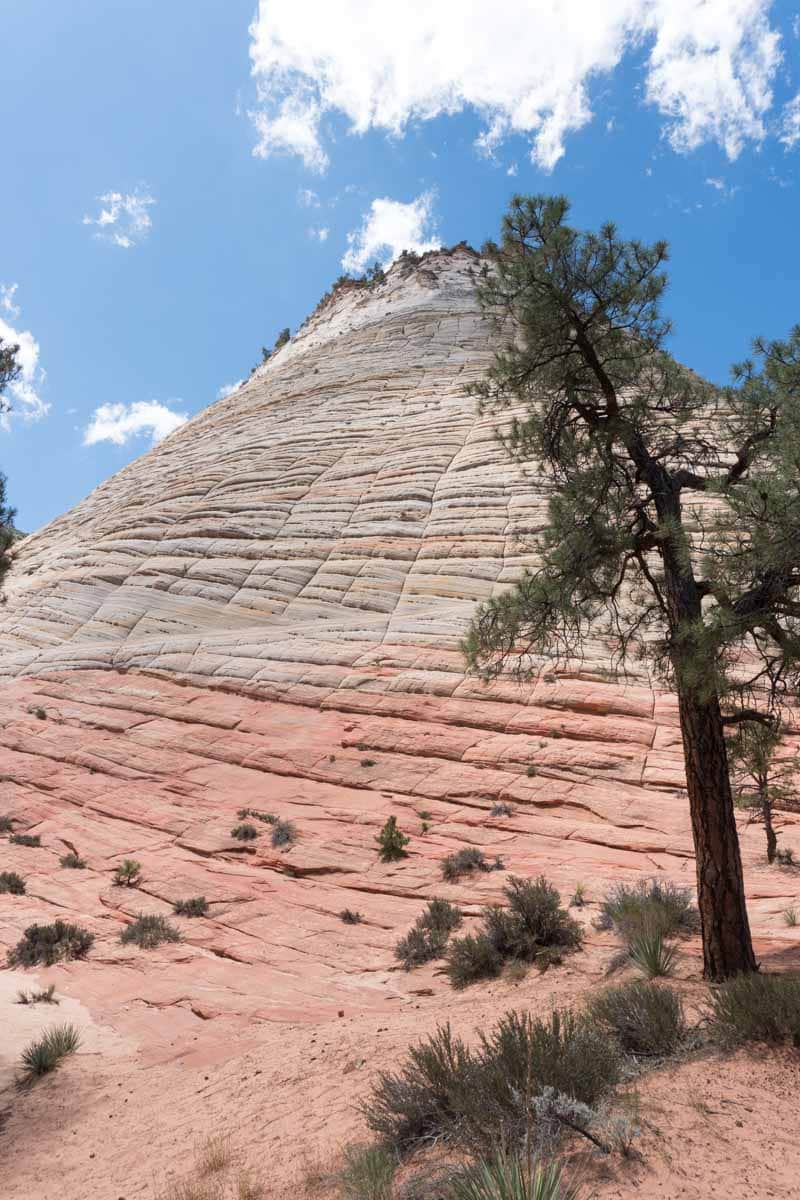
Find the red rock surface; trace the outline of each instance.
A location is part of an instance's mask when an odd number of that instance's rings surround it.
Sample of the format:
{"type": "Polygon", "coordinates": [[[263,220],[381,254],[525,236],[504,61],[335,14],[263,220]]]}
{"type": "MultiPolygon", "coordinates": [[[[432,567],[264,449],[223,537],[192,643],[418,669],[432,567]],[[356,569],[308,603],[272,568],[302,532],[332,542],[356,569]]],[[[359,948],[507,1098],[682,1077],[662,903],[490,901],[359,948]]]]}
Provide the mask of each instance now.
{"type": "MultiPolygon", "coordinates": [[[[596,987],[617,947],[590,923],[610,882],[659,875],[692,886],[694,866],[674,702],[638,679],[625,684],[603,678],[604,650],[597,644],[582,672],[543,670],[530,686],[503,680],[489,689],[464,675],[458,642],[475,601],[511,580],[527,557],[519,538],[544,517],[545,492],[507,467],[462,388],[485,364],[488,344],[471,296],[469,252],[432,256],[413,277],[397,271],[374,293],[347,292],[308,324],[298,338],[234,397],[213,407],[22,546],[0,628],[0,813],[42,839],[40,850],[0,842],[0,866],[27,878],[25,897],[0,896],[0,945],[10,947],[29,923],[68,916],[97,937],[89,959],[36,972],[0,971],[2,1105],[11,1113],[0,1138],[7,1200],[80,1200],[151,1196],[155,1177],[188,1169],[195,1140],[223,1127],[277,1197],[302,1195],[303,1163],[364,1132],[353,1103],[366,1094],[375,1069],[393,1065],[408,1043],[445,1018],[467,1034],[515,1004],[542,1012],[596,987]],[[551,877],[567,898],[579,882],[588,889],[585,948],[560,970],[454,994],[434,965],[406,974],[395,963],[392,947],[433,895],[456,899],[471,914],[499,898],[508,872],[551,877]],[[82,1025],[84,1047],[59,1075],[20,1095],[12,1087],[19,1052],[31,1034],[58,1018],[82,1025]],[[205,919],[176,918],[184,940],[149,952],[120,945],[119,931],[139,911],[169,914],[175,900],[200,895],[211,903],[205,919]],[[287,851],[272,848],[267,824],[253,843],[229,836],[242,807],[268,811],[295,823],[298,839],[287,851]],[[502,857],[507,869],[444,885],[439,860],[467,844],[502,857]],[[408,858],[390,866],[379,862],[374,838],[390,813],[411,838],[408,858]],[[59,1009],[13,1004],[17,987],[56,983],[59,1009]],[[137,890],[112,886],[112,870],[126,857],[141,861],[144,881],[137,890]],[[88,863],[85,871],[60,868],[59,857],[74,848],[88,863]],[[341,923],[344,907],[364,915],[359,926],[341,923]],[[490,815],[501,800],[512,815],[490,815]]],[[[587,1166],[597,1196],[793,1196],[800,1170],[795,1060],[742,1056],[672,1067],[641,1084],[647,1119],[643,1162],[587,1166]]],[[[800,900],[800,875],[765,867],[761,829],[742,826],[748,897],[758,954],[770,966],[800,966],[800,929],[787,928],[781,913],[800,900]]],[[[702,1001],[697,945],[681,951],[680,984],[695,1007],[702,1001]]],[[[798,818],[782,817],[784,844],[800,847],[798,818]]]]}

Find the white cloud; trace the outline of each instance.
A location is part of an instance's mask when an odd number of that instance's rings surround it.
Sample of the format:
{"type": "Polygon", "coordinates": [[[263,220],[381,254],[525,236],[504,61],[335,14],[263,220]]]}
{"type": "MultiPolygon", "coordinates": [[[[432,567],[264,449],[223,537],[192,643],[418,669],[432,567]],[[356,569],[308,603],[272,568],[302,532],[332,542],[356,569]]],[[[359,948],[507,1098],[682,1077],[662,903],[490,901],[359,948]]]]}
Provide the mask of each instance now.
{"type": "MultiPolygon", "coordinates": [[[[9,431],[12,417],[19,416],[28,421],[38,421],[49,412],[50,404],[42,399],[40,391],[45,381],[45,373],[39,364],[40,346],[30,331],[15,328],[4,317],[0,315],[0,338],[4,343],[17,346],[16,362],[20,369],[19,377],[7,385],[3,397],[11,406],[11,412],[0,412],[0,430],[9,431]]],[[[0,309],[13,319],[19,318],[20,310],[14,300],[18,285],[14,283],[10,285],[0,285],[0,309]]]]}
{"type": "Polygon", "coordinates": [[[319,241],[319,242],[323,243],[327,240],[330,231],[328,227],[310,227],[308,230],[308,236],[319,241]]]}
{"type": "Polygon", "coordinates": [[[126,249],[131,248],[144,240],[153,225],[148,211],[155,203],[155,199],[146,191],[137,189],[130,193],[108,192],[97,198],[101,206],[97,217],[84,216],[82,224],[95,227],[95,237],[126,249]]]}
{"type": "Polygon", "coordinates": [[[433,234],[433,193],[425,192],[410,203],[403,203],[386,198],[374,199],[360,229],[348,234],[349,248],[340,262],[346,271],[359,273],[378,258],[385,265],[392,261],[405,249],[420,253],[437,248],[442,244],[433,234]]]}
{"type": "Polygon", "coordinates": [[[800,141],[800,92],[784,107],[780,140],[787,150],[793,149],[800,141]]]}
{"type": "Polygon", "coordinates": [[[308,188],[299,189],[298,196],[298,203],[303,207],[320,207],[320,201],[316,192],[308,188]]]}
{"type": "Polygon", "coordinates": [[[106,440],[117,445],[124,445],[132,438],[149,434],[153,445],[188,421],[187,413],[176,412],[158,401],[141,401],[127,405],[120,403],[104,404],[95,409],[91,420],[84,432],[83,444],[89,446],[106,440]]]}
{"type": "Polygon", "coordinates": [[[222,386],[218,391],[216,397],[217,400],[224,399],[233,394],[242,384],[245,380],[241,379],[234,383],[222,386]]]}
{"type": "Polygon", "coordinates": [[[665,117],[665,135],[675,150],[688,151],[707,141],[717,142],[734,159],[748,139],[759,143],[765,133],[763,118],[772,104],[771,84],[780,61],[779,36],[768,23],[769,0],[578,0],[557,5],[548,0],[409,0],[402,5],[354,0],[261,0],[250,30],[252,71],[258,85],[259,107],[252,115],[259,138],[254,153],[265,157],[278,150],[298,154],[311,169],[324,171],[329,157],[322,143],[326,115],[344,115],[353,134],[376,129],[401,137],[409,124],[473,108],[486,122],[477,147],[490,155],[507,136],[521,133],[530,139],[532,160],[550,170],[564,153],[565,138],[592,119],[589,84],[600,75],[613,73],[627,53],[645,50],[645,99],[665,117]]]}
{"type": "Polygon", "coordinates": [[[518,173],[518,167],[517,163],[513,163],[507,168],[506,174],[511,177],[516,177],[518,173]]]}

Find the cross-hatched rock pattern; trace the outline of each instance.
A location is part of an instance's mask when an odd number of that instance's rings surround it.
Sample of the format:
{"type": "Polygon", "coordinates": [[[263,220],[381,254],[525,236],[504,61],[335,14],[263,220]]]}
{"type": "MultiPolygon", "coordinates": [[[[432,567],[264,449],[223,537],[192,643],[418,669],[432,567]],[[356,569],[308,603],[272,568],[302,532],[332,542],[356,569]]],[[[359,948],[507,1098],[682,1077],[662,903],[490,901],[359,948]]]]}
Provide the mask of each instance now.
{"type": "Polygon", "coordinates": [[[101,486],[70,512],[24,542],[0,620],[0,673],[12,674],[95,667],[151,668],[252,683],[275,692],[306,686],[377,686],[412,690],[454,686],[463,674],[456,647],[475,603],[515,577],[545,516],[544,492],[538,481],[510,464],[494,438],[495,418],[481,417],[465,386],[482,375],[491,356],[492,337],[478,309],[473,280],[481,262],[465,247],[427,256],[419,266],[397,265],[377,288],[344,287],[308,320],[295,338],[230,397],[217,403],[101,486]]]}

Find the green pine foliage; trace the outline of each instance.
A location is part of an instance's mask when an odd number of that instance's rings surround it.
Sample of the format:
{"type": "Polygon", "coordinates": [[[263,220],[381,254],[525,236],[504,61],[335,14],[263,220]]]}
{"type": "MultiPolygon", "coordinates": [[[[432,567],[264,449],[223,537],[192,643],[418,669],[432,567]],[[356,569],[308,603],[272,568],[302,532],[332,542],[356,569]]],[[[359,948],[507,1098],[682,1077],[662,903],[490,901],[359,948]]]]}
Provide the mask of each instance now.
{"type": "Polygon", "coordinates": [[[397,824],[397,817],[389,816],[376,839],[379,849],[379,856],[382,862],[388,863],[398,861],[407,856],[407,851],[405,847],[409,844],[410,838],[402,833],[397,824]]]}

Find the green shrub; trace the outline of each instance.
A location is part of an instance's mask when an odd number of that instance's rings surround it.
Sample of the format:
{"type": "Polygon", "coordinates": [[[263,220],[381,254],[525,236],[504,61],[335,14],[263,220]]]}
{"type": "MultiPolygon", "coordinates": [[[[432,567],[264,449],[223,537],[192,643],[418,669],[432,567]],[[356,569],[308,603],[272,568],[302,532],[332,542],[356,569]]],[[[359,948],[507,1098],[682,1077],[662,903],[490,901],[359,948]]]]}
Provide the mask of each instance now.
{"type": "MultiPolygon", "coordinates": [[[[498,867],[492,865],[481,850],[476,847],[466,847],[461,850],[445,857],[440,863],[443,879],[447,882],[455,882],[464,875],[473,873],[477,871],[488,872],[494,869],[502,869],[502,866],[498,867]]],[[[496,863],[500,862],[499,858],[496,863]]]]}
{"type": "Polygon", "coordinates": [[[360,766],[364,768],[368,768],[372,767],[376,765],[376,760],[369,758],[364,758],[360,760],[360,766]]]}
{"type": "Polygon", "coordinates": [[[21,895],[25,894],[26,888],[24,879],[17,872],[0,872],[0,894],[4,894],[21,895]]]}
{"type": "Polygon", "coordinates": [[[587,892],[585,885],[578,883],[575,888],[570,903],[570,907],[582,907],[585,905],[587,892]]]}
{"type": "Polygon", "coordinates": [[[141,863],[135,860],[125,859],[115,870],[113,874],[113,882],[115,886],[137,887],[142,880],[141,874],[142,868],[141,863]]]}
{"type": "Polygon", "coordinates": [[[615,1088],[620,1076],[621,1057],[614,1042],[585,1017],[555,1012],[548,1020],[532,1020],[529,1016],[511,1012],[505,1015],[489,1035],[481,1035],[479,1050],[472,1051],[446,1026],[410,1050],[399,1071],[381,1073],[371,1095],[361,1108],[370,1129],[396,1150],[409,1149],[424,1141],[447,1139],[476,1154],[493,1153],[498,1145],[517,1145],[525,1135],[530,1118],[530,1100],[548,1088],[585,1105],[594,1104],[615,1088]]]}
{"type": "Polygon", "coordinates": [[[60,864],[62,868],[77,869],[85,869],[87,864],[77,853],[70,852],[60,857],[60,864]]]}
{"type": "Polygon", "coordinates": [[[258,835],[258,831],[254,825],[247,823],[243,823],[232,828],[230,832],[230,836],[238,840],[247,841],[256,839],[258,835]]]}
{"type": "Polygon", "coordinates": [[[422,914],[418,917],[416,922],[417,926],[423,929],[435,930],[449,934],[460,927],[463,921],[463,914],[457,906],[443,899],[433,898],[428,904],[422,914]]]}
{"type": "Polygon", "coordinates": [[[636,1055],[661,1056],[672,1053],[685,1036],[686,1029],[680,997],[671,988],[644,981],[631,981],[615,987],[609,987],[590,1000],[587,1010],[593,1020],[615,1036],[622,1049],[627,1053],[636,1055]]]}
{"type": "Polygon", "coordinates": [[[271,844],[274,848],[290,847],[296,839],[296,828],[292,822],[284,819],[277,819],[272,823],[271,844]]]}
{"type": "Polygon", "coordinates": [[[778,848],[775,853],[775,860],[780,866],[791,867],[795,866],[795,862],[794,851],[790,848],[778,848]]]}
{"type": "Polygon", "coordinates": [[[11,832],[13,827],[13,819],[5,814],[0,817],[0,833],[4,833],[11,832]]]}
{"type": "Polygon", "coordinates": [[[143,949],[152,949],[165,942],[181,942],[181,934],[179,930],[160,914],[139,914],[131,923],[127,925],[120,935],[120,943],[125,944],[133,943],[143,949]]]}
{"type": "Polygon", "coordinates": [[[189,917],[201,917],[207,914],[209,906],[208,902],[204,896],[175,901],[173,905],[173,912],[177,915],[189,917]]]}
{"type": "Polygon", "coordinates": [[[39,848],[41,845],[41,835],[15,834],[11,833],[9,840],[10,843],[29,847],[39,848]]]}
{"type": "Polygon", "coordinates": [[[240,821],[244,821],[250,818],[256,819],[264,823],[270,824],[274,824],[277,819],[273,814],[250,808],[243,808],[238,811],[237,815],[240,821]]]}
{"type": "Polygon", "coordinates": [[[649,978],[670,976],[673,972],[677,952],[675,946],[665,942],[661,931],[643,931],[633,937],[628,948],[629,960],[649,978]]]}
{"type": "Polygon", "coordinates": [[[391,1200],[393,1182],[397,1167],[397,1158],[385,1147],[380,1145],[348,1146],[344,1152],[344,1163],[339,1179],[343,1200],[391,1200]]]}
{"type": "Polygon", "coordinates": [[[800,1047],[800,975],[770,975],[755,973],[738,975],[712,990],[707,1017],[710,1032],[713,1040],[730,1047],[750,1042],[779,1044],[791,1042],[800,1047]]]}
{"type": "Polygon", "coordinates": [[[23,1050],[21,1058],[25,1077],[30,1080],[55,1070],[63,1059],[77,1050],[80,1044],[80,1037],[75,1027],[70,1024],[65,1024],[46,1031],[41,1038],[31,1043],[23,1050]]]}
{"type": "Polygon", "coordinates": [[[633,884],[619,884],[610,891],[602,903],[597,925],[602,929],[615,929],[626,942],[630,942],[637,934],[659,932],[664,937],[695,932],[698,927],[699,916],[692,900],[692,891],[667,881],[653,879],[633,884]]]}
{"type": "Polygon", "coordinates": [[[36,718],[40,720],[45,720],[47,716],[46,711],[42,706],[36,706],[33,711],[36,718]]]}
{"type": "Polygon", "coordinates": [[[494,1158],[482,1161],[455,1178],[448,1194],[448,1200],[578,1200],[578,1190],[565,1182],[561,1165],[555,1162],[526,1164],[523,1158],[500,1154],[494,1158]]]}
{"type": "Polygon", "coordinates": [[[34,966],[40,964],[50,966],[57,962],[84,958],[93,944],[94,936],[82,927],[58,919],[54,923],[46,925],[35,924],[28,927],[14,949],[9,951],[7,957],[9,966],[34,966]]]}
{"type": "Polygon", "coordinates": [[[513,816],[514,810],[513,806],[505,802],[499,801],[494,803],[490,811],[490,816],[494,818],[513,816]]]}
{"type": "Polygon", "coordinates": [[[407,970],[411,969],[443,956],[447,947],[448,934],[441,930],[421,928],[416,924],[398,942],[395,947],[395,956],[407,970]]]}
{"type": "Polygon", "coordinates": [[[445,967],[445,971],[453,988],[461,989],[479,980],[494,978],[500,974],[503,966],[503,959],[490,937],[482,933],[465,935],[450,942],[445,967]]]}
{"type": "Polygon", "coordinates": [[[509,908],[489,907],[483,911],[483,930],[476,934],[451,941],[446,970],[453,986],[461,988],[481,978],[496,977],[505,961],[512,959],[538,963],[542,970],[560,960],[562,953],[578,947],[582,939],[582,928],[562,907],[558,890],[542,876],[535,880],[526,880],[512,876],[504,889],[509,908]]]}
{"type": "Polygon", "coordinates": [[[379,857],[383,863],[397,861],[407,856],[406,847],[410,840],[408,836],[404,835],[397,826],[397,820],[395,816],[389,816],[376,839],[379,847],[379,857]]]}
{"type": "Polygon", "coordinates": [[[362,915],[357,911],[346,908],[341,911],[339,915],[342,922],[351,925],[360,924],[362,921],[362,915]]]}

